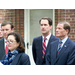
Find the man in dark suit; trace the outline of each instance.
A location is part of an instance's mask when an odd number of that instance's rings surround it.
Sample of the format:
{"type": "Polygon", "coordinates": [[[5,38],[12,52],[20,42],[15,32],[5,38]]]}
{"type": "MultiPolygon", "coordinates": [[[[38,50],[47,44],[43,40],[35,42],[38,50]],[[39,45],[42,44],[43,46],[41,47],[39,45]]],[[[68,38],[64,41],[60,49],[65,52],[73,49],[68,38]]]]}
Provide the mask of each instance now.
{"type": "Polygon", "coordinates": [[[3,35],[1,29],[1,23],[0,26],[0,39],[4,38],[3,37],[3,35]]]}
{"type": "Polygon", "coordinates": [[[0,61],[5,54],[5,50],[6,44],[5,42],[7,41],[7,36],[9,33],[14,31],[14,27],[12,23],[13,22],[7,21],[6,21],[1,24],[1,25],[3,36],[5,38],[0,39],[0,61]]]}
{"type": "Polygon", "coordinates": [[[33,39],[32,50],[34,62],[37,64],[35,65],[45,65],[46,64],[45,59],[46,54],[49,48],[50,43],[56,40],[57,40],[59,39],[51,34],[52,24],[52,20],[49,18],[45,17],[43,18],[39,21],[42,34],[42,36],[37,37],[33,39]],[[45,50],[47,51],[45,51],[43,56],[43,46],[44,38],[46,38],[45,45],[46,45],[46,49],[45,50]]]}
{"type": "Polygon", "coordinates": [[[75,65],[75,43],[68,38],[68,34],[70,33],[70,24],[68,22],[62,21],[64,22],[60,22],[57,24],[56,31],[56,36],[60,38],[61,39],[56,41],[55,41],[50,44],[50,47],[46,56],[46,64],[49,65],[75,65]],[[59,44],[60,40],[61,41],[63,43],[59,44]]]}

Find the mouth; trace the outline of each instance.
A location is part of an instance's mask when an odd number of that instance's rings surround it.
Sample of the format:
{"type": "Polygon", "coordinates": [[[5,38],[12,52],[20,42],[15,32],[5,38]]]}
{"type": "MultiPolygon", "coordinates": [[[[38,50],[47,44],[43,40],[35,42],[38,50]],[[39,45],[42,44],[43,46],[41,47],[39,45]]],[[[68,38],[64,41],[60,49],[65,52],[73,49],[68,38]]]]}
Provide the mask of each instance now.
{"type": "Polygon", "coordinates": [[[56,34],[59,34],[57,31],[56,34]]]}
{"type": "Polygon", "coordinates": [[[42,31],[45,31],[43,28],[42,31]]]}
{"type": "Polygon", "coordinates": [[[9,44],[8,47],[11,47],[9,44]]]}
{"type": "Polygon", "coordinates": [[[8,35],[5,34],[4,36],[6,37],[8,35]]]}

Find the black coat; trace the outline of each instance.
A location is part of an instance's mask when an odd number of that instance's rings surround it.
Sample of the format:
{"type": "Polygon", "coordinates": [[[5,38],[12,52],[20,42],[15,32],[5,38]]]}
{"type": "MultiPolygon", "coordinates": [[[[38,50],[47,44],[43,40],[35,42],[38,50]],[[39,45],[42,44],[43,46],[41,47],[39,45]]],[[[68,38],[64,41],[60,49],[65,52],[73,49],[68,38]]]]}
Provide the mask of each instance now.
{"type": "MultiPolygon", "coordinates": [[[[1,40],[0,38],[0,60],[2,60],[2,58],[5,54],[5,42],[3,37],[1,40]]],[[[23,42],[23,43],[25,47],[25,42],[23,42]]]]}
{"type": "Polygon", "coordinates": [[[36,64],[37,65],[45,65],[46,64],[45,59],[45,55],[46,57],[47,52],[49,49],[49,47],[50,43],[56,40],[58,40],[58,38],[52,35],[51,36],[48,43],[45,54],[44,59],[42,59],[42,39],[43,41],[42,36],[37,37],[33,39],[32,50],[34,61],[36,64]]]}
{"type": "MultiPolygon", "coordinates": [[[[21,53],[17,54],[13,60],[11,65],[30,65],[30,60],[28,55],[24,53],[21,53]]],[[[2,60],[4,60],[6,55],[5,54],[2,60]]]]}

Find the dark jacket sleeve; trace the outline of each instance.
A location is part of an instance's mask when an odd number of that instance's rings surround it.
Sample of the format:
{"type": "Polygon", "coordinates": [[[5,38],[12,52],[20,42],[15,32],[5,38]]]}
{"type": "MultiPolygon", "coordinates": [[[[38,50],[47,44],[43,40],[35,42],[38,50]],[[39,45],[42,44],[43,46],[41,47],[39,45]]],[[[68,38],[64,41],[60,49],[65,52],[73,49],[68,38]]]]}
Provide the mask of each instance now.
{"type": "Polygon", "coordinates": [[[21,64],[22,65],[30,65],[30,60],[28,55],[24,53],[23,53],[20,59],[22,60],[20,60],[21,64]]]}
{"type": "Polygon", "coordinates": [[[36,54],[35,43],[35,39],[33,39],[32,48],[33,60],[34,58],[35,64],[36,62],[36,54]]]}

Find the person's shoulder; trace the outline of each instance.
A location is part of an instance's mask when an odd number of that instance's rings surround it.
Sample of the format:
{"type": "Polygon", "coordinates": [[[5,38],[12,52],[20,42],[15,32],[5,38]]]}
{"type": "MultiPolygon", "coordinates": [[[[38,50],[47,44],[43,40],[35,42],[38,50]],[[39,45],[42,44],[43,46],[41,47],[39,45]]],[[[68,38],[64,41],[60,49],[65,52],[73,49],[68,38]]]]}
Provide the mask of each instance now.
{"type": "Polygon", "coordinates": [[[30,57],[26,54],[26,53],[20,53],[22,58],[30,57]]]}
{"type": "Polygon", "coordinates": [[[57,44],[59,41],[60,40],[56,40],[52,42],[49,44],[55,45],[53,44],[57,44]]]}
{"type": "Polygon", "coordinates": [[[38,40],[42,39],[42,36],[37,36],[39,37],[36,37],[32,40],[38,40]]]}
{"type": "Polygon", "coordinates": [[[38,39],[42,37],[43,36],[37,36],[39,37],[35,37],[34,39],[38,39]]]}
{"type": "Polygon", "coordinates": [[[4,38],[0,39],[0,41],[1,46],[4,42],[4,38]]]}
{"type": "Polygon", "coordinates": [[[25,65],[30,65],[30,61],[29,56],[25,53],[18,53],[22,56],[20,56],[20,61],[19,59],[20,63],[20,64],[25,65]]]}
{"type": "Polygon", "coordinates": [[[66,40],[70,43],[68,44],[75,45],[75,42],[74,42],[68,38],[68,40],[66,40]]]}
{"type": "Polygon", "coordinates": [[[59,40],[59,38],[57,37],[52,34],[51,33],[51,37],[55,38],[55,39],[59,40]]]}
{"type": "Polygon", "coordinates": [[[0,41],[3,41],[4,39],[5,38],[1,38],[0,41]]]}

